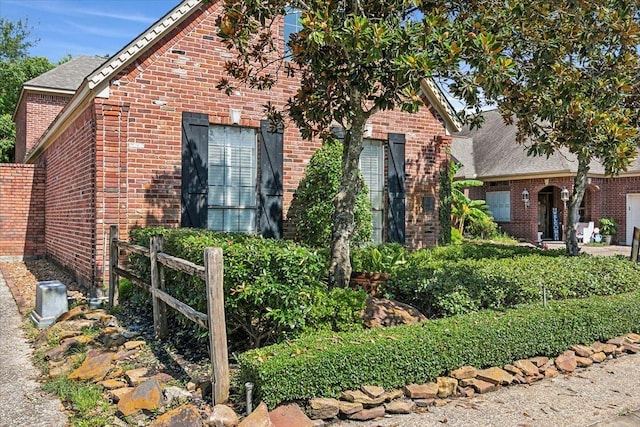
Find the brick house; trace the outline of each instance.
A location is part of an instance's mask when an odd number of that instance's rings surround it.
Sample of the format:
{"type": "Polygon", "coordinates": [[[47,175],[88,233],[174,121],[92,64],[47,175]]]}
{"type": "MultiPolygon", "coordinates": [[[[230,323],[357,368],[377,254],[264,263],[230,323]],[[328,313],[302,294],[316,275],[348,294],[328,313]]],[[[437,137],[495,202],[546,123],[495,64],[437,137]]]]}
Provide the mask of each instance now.
{"type": "MultiPolygon", "coordinates": [[[[52,260],[75,271],[79,281],[96,286],[106,282],[107,238],[110,224],[118,225],[123,239],[132,228],[151,225],[200,227],[219,230],[255,232],[275,238],[288,236],[287,211],[308,161],[321,142],[303,140],[293,124],[285,123],[284,130],[274,131],[264,119],[263,105],[268,101],[282,108],[297,82],[284,80],[268,92],[242,88],[229,97],[214,87],[224,75],[223,64],[232,56],[216,36],[215,18],[221,11],[220,1],[204,4],[199,0],[185,0],[109,59],[88,66],[72,94],[55,94],[43,108],[35,109],[26,85],[16,119],[20,131],[15,153],[27,164],[44,169],[44,237],[42,253],[52,260]]],[[[416,114],[388,111],[377,114],[371,119],[361,165],[372,194],[376,240],[400,242],[414,248],[436,245],[438,236],[438,176],[448,163],[449,132],[460,129],[453,110],[432,80],[422,81],[424,107],[416,114]]],[[[277,36],[284,41],[284,23],[277,36]]]]}
{"type": "MultiPolygon", "coordinates": [[[[505,125],[498,110],[483,112],[485,122],[481,128],[473,131],[465,129],[455,135],[450,154],[463,165],[455,177],[459,179],[476,179],[484,182],[483,187],[469,188],[469,196],[474,199],[485,199],[502,230],[515,237],[531,241],[536,240],[540,231],[544,240],[562,240],[562,224],[566,219],[565,205],[561,198],[561,191],[565,188],[572,191],[577,168],[577,161],[574,155],[563,149],[548,158],[527,156],[525,147],[516,143],[516,125],[505,125]],[[559,234],[554,234],[554,218],[557,218],[559,234]],[[526,204],[524,195],[529,196],[526,204]]],[[[587,189],[579,211],[581,222],[594,222],[597,227],[601,217],[613,217],[619,225],[615,239],[616,243],[630,245],[634,226],[640,227],[640,162],[636,160],[627,170],[616,177],[606,176],[602,165],[594,160],[590,166],[587,189]]]]}

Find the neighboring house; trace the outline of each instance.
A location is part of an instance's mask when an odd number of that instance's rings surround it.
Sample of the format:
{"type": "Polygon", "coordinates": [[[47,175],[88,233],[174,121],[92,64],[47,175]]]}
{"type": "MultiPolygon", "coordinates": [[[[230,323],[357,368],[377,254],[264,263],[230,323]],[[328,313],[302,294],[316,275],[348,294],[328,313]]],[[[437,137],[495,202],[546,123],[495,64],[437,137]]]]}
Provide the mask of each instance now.
{"type": "MultiPolygon", "coordinates": [[[[282,108],[296,86],[296,80],[284,80],[268,92],[241,87],[230,97],[214,88],[225,75],[224,62],[234,57],[217,37],[215,21],[221,10],[221,1],[185,0],[115,55],[100,64],[87,64],[83,77],[73,89],[50,82],[47,77],[75,69],[79,62],[71,61],[25,86],[16,120],[25,129],[19,133],[18,158],[45,169],[44,212],[44,253],[52,260],[75,271],[80,282],[96,285],[106,282],[107,238],[110,225],[118,225],[123,239],[132,228],[151,225],[203,227],[217,230],[255,232],[275,238],[291,235],[285,215],[310,158],[321,142],[303,140],[294,125],[286,123],[283,131],[270,128],[262,107],[268,102],[282,108]],[[44,93],[61,87],[74,93],[56,93],[44,110],[30,108],[32,86],[44,93]],[[40,123],[36,129],[22,123],[40,123]],[[56,102],[64,96],[64,109],[56,102]]],[[[458,131],[458,123],[447,101],[432,80],[422,81],[425,107],[415,114],[387,110],[372,117],[361,166],[372,191],[377,240],[396,241],[413,248],[436,245],[438,237],[438,176],[446,167],[451,139],[447,131],[458,131]]],[[[284,41],[283,26],[279,27],[278,36],[284,41]]]]}
{"type": "MultiPolygon", "coordinates": [[[[516,126],[505,124],[498,110],[483,112],[485,121],[481,128],[471,131],[467,128],[455,135],[451,150],[452,156],[463,165],[455,177],[461,179],[476,179],[484,182],[484,186],[469,189],[470,198],[485,199],[502,230],[515,237],[531,241],[537,240],[539,231],[543,239],[562,240],[562,223],[566,221],[565,205],[561,198],[561,191],[565,188],[571,192],[577,169],[577,159],[565,150],[561,150],[548,158],[526,156],[527,146],[516,143],[516,126]],[[554,218],[557,218],[558,231],[554,234],[554,218]]],[[[640,227],[640,162],[635,161],[628,170],[615,177],[606,176],[602,165],[594,160],[590,166],[587,189],[579,210],[580,222],[594,222],[597,228],[600,217],[613,217],[619,224],[617,234],[614,240],[621,244],[630,245],[634,225],[640,227]]]]}

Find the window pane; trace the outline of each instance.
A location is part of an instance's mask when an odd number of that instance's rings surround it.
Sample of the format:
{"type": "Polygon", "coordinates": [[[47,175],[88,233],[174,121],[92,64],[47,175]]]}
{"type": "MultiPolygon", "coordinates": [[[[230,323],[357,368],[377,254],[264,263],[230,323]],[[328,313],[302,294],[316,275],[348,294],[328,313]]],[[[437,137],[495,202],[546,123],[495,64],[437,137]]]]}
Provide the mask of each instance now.
{"type": "Polygon", "coordinates": [[[373,218],[372,220],[374,229],[373,238],[376,243],[382,242],[382,238],[384,205],[384,147],[382,141],[369,140],[365,140],[363,150],[360,157],[360,167],[365,182],[368,186],[373,218]]]}
{"type": "Polygon", "coordinates": [[[493,216],[495,221],[502,222],[506,222],[510,221],[510,191],[499,191],[495,192],[486,192],[486,202],[493,216]]]}
{"type": "Polygon", "coordinates": [[[302,27],[300,23],[301,15],[301,11],[293,8],[286,8],[286,14],[284,17],[284,49],[285,57],[290,56],[291,52],[287,44],[290,39],[291,35],[296,33],[300,31],[302,27]]]}

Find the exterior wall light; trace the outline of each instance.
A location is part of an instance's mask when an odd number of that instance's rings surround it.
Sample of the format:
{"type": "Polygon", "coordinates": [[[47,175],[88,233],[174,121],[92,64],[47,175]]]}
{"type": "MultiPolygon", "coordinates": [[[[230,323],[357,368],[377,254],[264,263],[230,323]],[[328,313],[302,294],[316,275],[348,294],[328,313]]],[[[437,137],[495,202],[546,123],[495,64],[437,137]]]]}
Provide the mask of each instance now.
{"type": "Polygon", "coordinates": [[[241,110],[239,109],[230,108],[229,111],[229,115],[231,123],[236,125],[240,124],[241,118],[241,110]]]}
{"type": "Polygon", "coordinates": [[[372,137],[373,129],[373,125],[371,124],[365,124],[363,137],[364,136],[366,138],[370,138],[372,137]]]}
{"type": "Polygon", "coordinates": [[[530,195],[527,189],[525,188],[522,192],[522,200],[526,209],[527,208],[530,206],[530,195]]]}
{"type": "Polygon", "coordinates": [[[569,191],[564,185],[563,188],[561,191],[561,200],[566,204],[567,201],[569,201],[569,191]]]}

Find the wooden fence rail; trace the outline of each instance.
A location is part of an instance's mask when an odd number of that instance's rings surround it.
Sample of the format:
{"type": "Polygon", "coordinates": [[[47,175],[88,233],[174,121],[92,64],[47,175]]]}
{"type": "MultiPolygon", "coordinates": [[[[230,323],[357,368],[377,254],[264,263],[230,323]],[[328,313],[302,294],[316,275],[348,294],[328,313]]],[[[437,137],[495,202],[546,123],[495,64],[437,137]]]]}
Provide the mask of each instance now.
{"type": "Polygon", "coordinates": [[[225,403],[229,396],[229,372],[223,285],[223,261],[221,248],[206,248],[203,257],[203,266],[163,253],[163,236],[152,236],[149,248],[118,240],[118,227],[113,224],[110,228],[109,303],[113,306],[118,305],[118,278],[123,277],[151,293],[153,309],[154,333],[160,340],[168,336],[167,323],[167,306],[177,311],[193,322],[209,330],[212,392],[213,404],[225,403]],[[164,271],[165,267],[205,280],[206,288],[208,314],[202,313],[167,293],[165,288],[164,271]],[[119,265],[119,256],[121,250],[148,258],[150,263],[150,283],[144,278],[137,276],[135,272],[119,265]]]}

